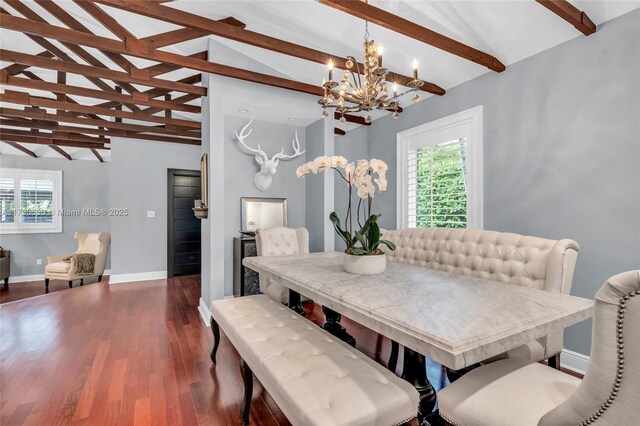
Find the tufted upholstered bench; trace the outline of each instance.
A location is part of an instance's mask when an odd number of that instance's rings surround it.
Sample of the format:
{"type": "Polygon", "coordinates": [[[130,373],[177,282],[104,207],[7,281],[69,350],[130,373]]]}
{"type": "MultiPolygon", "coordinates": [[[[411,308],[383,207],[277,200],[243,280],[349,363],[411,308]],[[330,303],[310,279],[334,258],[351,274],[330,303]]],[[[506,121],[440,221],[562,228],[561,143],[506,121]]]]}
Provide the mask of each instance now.
{"type": "Polygon", "coordinates": [[[254,374],[294,426],[328,426],[371,425],[390,426],[408,423],[416,417],[419,401],[419,395],[415,388],[360,352],[334,337],[313,323],[265,295],[257,295],[231,299],[216,300],[211,303],[212,325],[215,340],[210,359],[215,363],[221,328],[241,356],[241,369],[245,387],[244,400],[241,406],[241,415],[244,425],[248,424],[254,374]]]}
{"type": "MultiPolygon", "coordinates": [[[[389,261],[396,262],[517,285],[529,287],[556,293],[568,294],[571,288],[573,275],[579,247],[575,241],[569,239],[553,240],[502,232],[472,229],[429,228],[383,231],[384,238],[393,241],[396,245],[396,251],[390,251],[384,247],[389,261]]],[[[563,346],[563,331],[561,330],[508,352],[507,356],[524,358],[534,361],[549,359],[549,364],[559,369],[559,355],[563,346]]]]}

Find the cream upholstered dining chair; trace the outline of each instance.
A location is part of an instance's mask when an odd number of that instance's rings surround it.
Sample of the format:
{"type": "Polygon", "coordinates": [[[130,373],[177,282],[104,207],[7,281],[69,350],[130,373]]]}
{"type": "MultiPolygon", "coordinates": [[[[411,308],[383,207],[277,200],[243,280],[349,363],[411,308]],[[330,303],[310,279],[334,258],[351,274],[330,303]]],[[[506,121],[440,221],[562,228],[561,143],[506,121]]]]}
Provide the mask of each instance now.
{"type": "MultiPolygon", "coordinates": [[[[301,227],[296,229],[278,226],[270,228],[256,230],[256,247],[258,256],[271,256],[309,253],[309,234],[306,228],[301,227]]],[[[270,279],[260,279],[260,291],[279,303],[288,303],[288,290],[280,284],[274,282],[270,279]]]]}
{"type": "Polygon", "coordinates": [[[84,280],[91,277],[97,277],[100,282],[105,269],[108,251],[110,243],[110,234],[105,232],[94,233],[76,232],[74,237],[78,244],[78,248],[73,254],[87,253],[95,255],[95,260],[93,273],[87,274],[82,274],[78,272],[73,257],[69,263],[63,260],[71,255],[47,256],[47,264],[45,268],[45,288],[48,290],[50,279],[67,280],[71,289],[73,280],[80,279],[83,286],[84,280]]]}
{"type": "Polygon", "coordinates": [[[509,358],[475,369],[438,393],[440,413],[443,418],[453,425],[530,426],[608,425],[615,426],[639,425],[640,419],[640,269],[617,275],[609,279],[596,294],[590,361],[583,381],[544,365],[517,358],[509,358]]]}

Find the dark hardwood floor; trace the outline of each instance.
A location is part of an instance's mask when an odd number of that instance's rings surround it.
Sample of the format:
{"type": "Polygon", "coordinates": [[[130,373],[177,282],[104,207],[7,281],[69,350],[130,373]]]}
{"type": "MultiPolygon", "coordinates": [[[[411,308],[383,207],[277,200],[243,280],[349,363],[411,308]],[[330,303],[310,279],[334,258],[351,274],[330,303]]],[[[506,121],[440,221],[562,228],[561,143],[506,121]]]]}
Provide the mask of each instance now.
{"type": "MultiPolygon", "coordinates": [[[[0,304],[48,294],[69,289],[68,285],[68,281],[60,280],[51,280],[48,293],[45,290],[44,280],[36,281],[13,283],[9,284],[9,288],[5,289],[1,285],[2,290],[0,292],[0,304]]],[[[103,279],[103,283],[108,283],[109,277],[104,275],[103,279]]],[[[73,286],[80,286],[80,280],[75,280],[73,286]]],[[[97,282],[83,284],[86,285],[90,285],[97,284],[97,282]]]]}
{"type": "MultiPolygon", "coordinates": [[[[213,336],[202,320],[197,309],[200,293],[199,276],[110,285],[103,282],[53,292],[47,295],[3,304],[0,309],[0,424],[4,426],[25,425],[240,425],[239,408],[242,398],[242,384],[237,353],[224,336],[218,354],[218,364],[214,367],[208,358],[213,336]]],[[[358,341],[358,348],[380,362],[386,362],[390,348],[389,340],[345,318],[342,322],[358,341]]],[[[251,425],[286,425],[290,424],[272,400],[256,382],[251,410],[251,425]]],[[[429,377],[437,388],[444,386],[445,379],[439,364],[429,364],[429,377]]],[[[318,323],[324,322],[321,308],[307,304],[308,317],[318,323]]]]}

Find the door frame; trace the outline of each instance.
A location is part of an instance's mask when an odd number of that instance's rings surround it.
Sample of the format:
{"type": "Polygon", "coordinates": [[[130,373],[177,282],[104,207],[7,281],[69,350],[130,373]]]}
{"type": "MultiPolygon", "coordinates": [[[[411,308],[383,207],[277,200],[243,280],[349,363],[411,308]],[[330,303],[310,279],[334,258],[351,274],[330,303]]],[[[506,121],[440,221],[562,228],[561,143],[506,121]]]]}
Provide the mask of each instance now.
{"type": "Polygon", "coordinates": [[[201,170],[181,169],[167,169],[167,247],[167,277],[170,278],[174,276],[174,243],[173,228],[172,224],[174,219],[173,205],[174,195],[174,191],[173,178],[176,176],[180,176],[201,177],[201,170]]]}

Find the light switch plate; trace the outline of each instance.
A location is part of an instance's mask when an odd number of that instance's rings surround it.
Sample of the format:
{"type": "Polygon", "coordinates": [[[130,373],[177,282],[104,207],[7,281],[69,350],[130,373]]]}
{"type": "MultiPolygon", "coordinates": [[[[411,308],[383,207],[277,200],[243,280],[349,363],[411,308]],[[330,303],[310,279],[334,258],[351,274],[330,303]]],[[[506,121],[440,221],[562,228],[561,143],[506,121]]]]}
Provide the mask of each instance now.
{"type": "Polygon", "coordinates": [[[149,211],[147,211],[147,218],[155,218],[155,211],[151,210],[149,211]]]}
{"type": "Polygon", "coordinates": [[[38,265],[42,265],[42,259],[36,259],[36,264],[38,265]]]}

